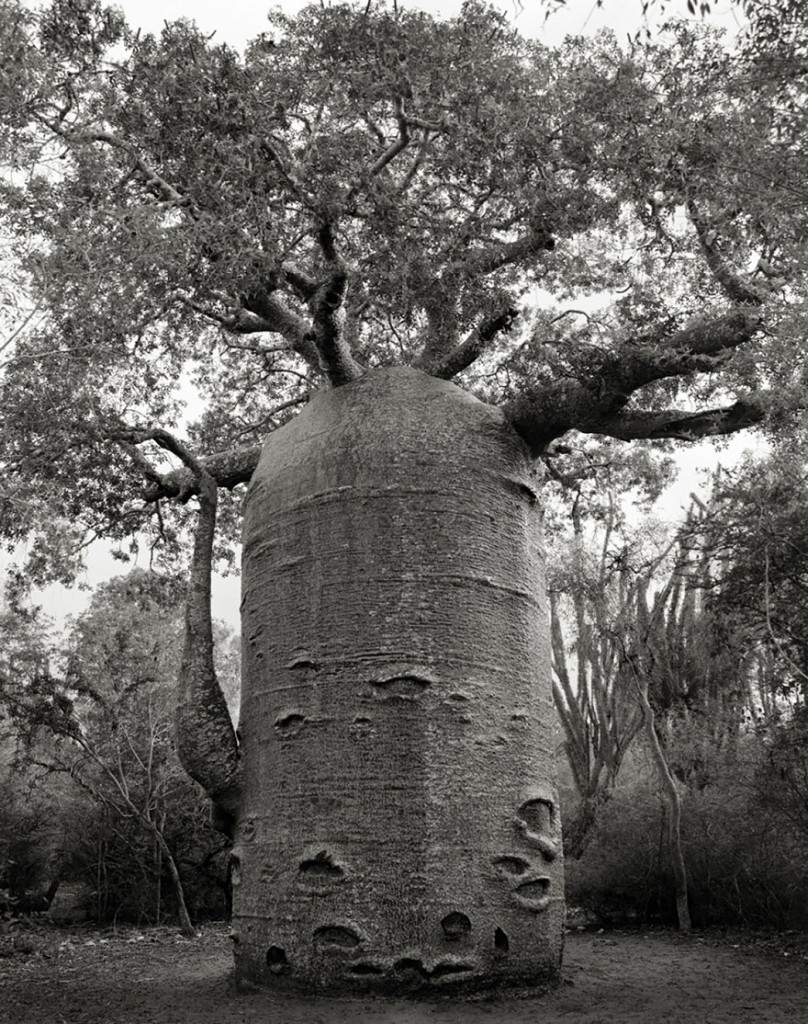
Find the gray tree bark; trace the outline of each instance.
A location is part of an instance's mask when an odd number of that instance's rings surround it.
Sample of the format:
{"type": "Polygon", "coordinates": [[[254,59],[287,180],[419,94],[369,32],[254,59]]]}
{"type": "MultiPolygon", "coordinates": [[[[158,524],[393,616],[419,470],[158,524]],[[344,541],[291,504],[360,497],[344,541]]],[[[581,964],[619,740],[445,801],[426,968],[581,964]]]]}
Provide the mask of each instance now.
{"type": "Polygon", "coordinates": [[[318,395],[298,417],[269,437],[250,488],[244,529],[242,742],[244,785],[234,848],[234,937],[238,978],[314,990],[470,991],[498,984],[550,985],[558,978],[563,940],[563,875],[555,771],[548,627],[538,500],[529,450],[502,413],[452,385],[410,368],[372,370],[359,380],[318,395]]]}

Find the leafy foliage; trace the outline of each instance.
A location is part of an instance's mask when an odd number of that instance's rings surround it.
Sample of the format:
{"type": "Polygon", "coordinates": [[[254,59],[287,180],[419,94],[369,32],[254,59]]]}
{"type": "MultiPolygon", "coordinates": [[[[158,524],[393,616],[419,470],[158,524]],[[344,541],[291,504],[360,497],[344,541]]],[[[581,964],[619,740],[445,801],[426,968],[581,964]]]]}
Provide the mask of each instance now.
{"type": "MultiPolygon", "coordinates": [[[[619,46],[613,37],[570,40],[555,52],[518,36],[502,13],[470,0],[456,19],[440,20],[401,5],[310,5],[293,18],[273,13],[270,28],[239,54],[204,37],[189,20],[167,25],[159,37],[133,35],[119,15],[96,0],[62,0],[35,12],[3,0],[0,152],[6,164],[0,204],[12,255],[41,313],[10,343],[0,382],[0,459],[18,486],[1,492],[3,534],[13,540],[52,520],[120,539],[139,530],[173,558],[184,544],[184,516],[153,499],[188,491],[164,484],[176,460],[155,431],[182,433],[200,457],[256,445],[328,380],[339,384],[374,366],[405,362],[451,377],[512,412],[519,429],[536,436],[536,449],[573,428],[620,437],[688,437],[759,420],[768,409],[791,408],[801,394],[805,206],[803,137],[780,88],[750,89],[761,66],[727,52],[709,31],[677,24],[663,40],[619,46]],[[728,387],[745,396],[733,420],[672,413],[664,407],[682,397],[681,376],[694,378],[688,401],[724,400],[728,387]],[[517,315],[538,290],[567,307],[599,299],[600,312],[579,318],[548,312],[520,333],[517,315]],[[765,305],[769,337],[761,337],[749,309],[765,305]],[[747,311],[725,322],[728,300],[747,311]],[[628,419],[620,412],[638,388],[628,419]]],[[[250,475],[246,469],[217,477],[227,488],[250,475]]],[[[232,531],[238,524],[237,501],[220,519],[232,531]]],[[[792,100],[802,86],[790,76],[792,100]]]]}

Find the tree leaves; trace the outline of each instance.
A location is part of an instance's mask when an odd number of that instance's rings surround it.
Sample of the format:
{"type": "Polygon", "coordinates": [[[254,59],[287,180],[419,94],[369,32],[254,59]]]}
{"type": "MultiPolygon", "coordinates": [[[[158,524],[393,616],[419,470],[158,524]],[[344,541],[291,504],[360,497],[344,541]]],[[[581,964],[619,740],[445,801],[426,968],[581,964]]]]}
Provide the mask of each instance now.
{"type": "MultiPolygon", "coordinates": [[[[498,405],[525,388],[551,406],[560,378],[578,380],[589,397],[616,392],[604,375],[632,339],[676,337],[695,316],[721,321],[730,303],[761,294],[773,339],[738,337],[738,353],[714,368],[682,361],[677,378],[699,369],[694,396],[707,403],[731,387],[755,393],[776,377],[782,395],[796,393],[803,317],[793,299],[804,290],[806,221],[800,116],[780,88],[750,89],[762,77],[754,46],[744,58],[727,53],[711,32],[679,24],[664,40],[620,47],[612,36],[567,41],[556,53],[519,37],[501,13],[473,0],[451,21],[390,5],[310,5],[293,18],[273,13],[269,29],[240,55],[206,37],[188,20],[166,26],[160,36],[135,37],[97,1],[62,0],[38,15],[5,0],[0,45],[1,150],[10,170],[0,185],[0,213],[18,267],[43,318],[6,353],[0,421],[0,460],[61,516],[112,533],[152,517],[135,510],[142,481],[171,468],[161,455],[120,439],[159,426],[189,439],[200,456],[259,440],[326,378],[340,383],[373,366],[404,362],[462,378],[498,405]],[[601,307],[583,331],[555,330],[554,314],[535,319],[534,340],[500,330],[538,289],[574,309],[601,307]],[[519,351],[514,362],[495,355],[498,345],[519,351]]],[[[678,397],[679,387],[647,372],[635,407],[642,413],[678,397]]],[[[6,534],[17,536],[25,520],[9,505],[6,534]]],[[[758,51],[769,38],[759,11],[758,51]]]]}

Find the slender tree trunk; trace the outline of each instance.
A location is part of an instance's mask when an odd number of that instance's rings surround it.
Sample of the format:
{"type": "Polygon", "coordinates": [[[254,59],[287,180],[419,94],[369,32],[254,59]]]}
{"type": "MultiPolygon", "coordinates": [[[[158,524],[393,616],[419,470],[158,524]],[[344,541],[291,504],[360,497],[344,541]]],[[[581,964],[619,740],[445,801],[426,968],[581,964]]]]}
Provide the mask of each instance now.
{"type": "Polygon", "coordinates": [[[186,616],[183,652],[178,682],[175,728],[178,756],[187,773],[204,788],[214,803],[214,823],[225,833],[232,836],[240,798],[241,778],[238,743],[227,706],[216,675],[213,652],[214,646],[211,613],[211,565],[216,522],[217,496],[216,484],[209,475],[202,473],[199,478],[199,508],[186,602],[186,616]]]}
{"type": "Polygon", "coordinates": [[[688,932],[692,929],[688,903],[688,886],[686,869],[681,842],[681,799],[675,779],[670,770],[655,727],[655,718],[653,710],[648,699],[647,684],[638,680],[637,685],[643,712],[643,720],[652,755],[657,768],[668,808],[668,843],[675,881],[677,916],[679,931],[688,932]]]}
{"type": "Polygon", "coordinates": [[[558,978],[563,938],[563,875],[554,761],[555,744],[540,515],[530,453],[501,413],[450,384],[411,369],[372,370],[360,380],[318,395],[296,419],[270,436],[250,488],[244,530],[242,736],[244,791],[234,850],[234,935],[238,978],[311,990],[473,990],[498,984],[549,985],[558,978]]]}
{"type": "Polygon", "coordinates": [[[187,937],[195,937],[196,932],[191,921],[184,895],[184,889],[177,865],[170,848],[159,830],[155,829],[154,835],[162,854],[170,876],[177,906],[178,920],[181,934],[187,937]]]}
{"type": "Polygon", "coordinates": [[[162,872],[162,849],[159,842],[155,839],[156,857],[156,883],[155,906],[155,923],[159,926],[161,915],[161,894],[162,872]]]}

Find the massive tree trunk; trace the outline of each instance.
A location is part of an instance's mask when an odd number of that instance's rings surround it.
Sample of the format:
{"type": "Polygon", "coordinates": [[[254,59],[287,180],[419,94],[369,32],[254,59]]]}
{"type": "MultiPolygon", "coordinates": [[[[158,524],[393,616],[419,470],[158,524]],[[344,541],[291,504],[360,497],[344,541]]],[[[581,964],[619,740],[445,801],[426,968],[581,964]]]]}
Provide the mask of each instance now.
{"type": "Polygon", "coordinates": [[[239,978],[323,990],[473,990],[499,984],[548,985],[558,977],[563,939],[563,890],[560,827],[554,777],[554,736],[539,508],[529,452],[502,414],[451,384],[412,369],[373,370],[361,379],[317,396],[295,420],[270,436],[250,487],[244,532],[242,741],[244,785],[234,852],[234,937],[239,978]]]}

